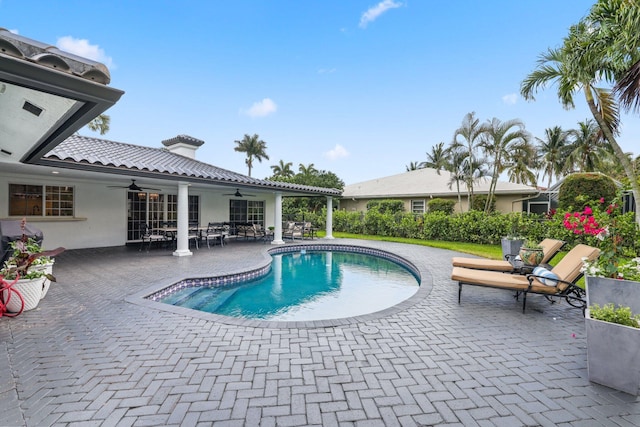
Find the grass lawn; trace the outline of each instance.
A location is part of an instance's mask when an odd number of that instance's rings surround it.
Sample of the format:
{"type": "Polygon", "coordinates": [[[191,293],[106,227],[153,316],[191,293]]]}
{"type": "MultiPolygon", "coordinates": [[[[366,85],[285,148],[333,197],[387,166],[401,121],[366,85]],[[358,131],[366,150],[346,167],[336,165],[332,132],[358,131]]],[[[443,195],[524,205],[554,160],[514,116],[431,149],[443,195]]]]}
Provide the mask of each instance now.
{"type": "MultiPolygon", "coordinates": [[[[502,251],[500,245],[486,245],[471,243],[439,241],[392,237],[388,237],[371,235],[365,235],[337,232],[332,233],[337,238],[350,238],[368,240],[386,241],[420,245],[445,249],[461,252],[498,260],[502,259],[502,251]]],[[[318,231],[318,237],[325,237],[325,231],[318,231]]]]}
{"type": "MultiPolygon", "coordinates": [[[[337,232],[332,233],[337,238],[349,238],[367,240],[386,241],[420,245],[456,251],[498,260],[502,259],[502,250],[500,245],[485,245],[472,243],[425,240],[405,238],[389,237],[370,235],[365,235],[337,232]]],[[[550,264],[554,266],[566,255],[567,251],[561,251],[551,260],[550,264]]],[[[584,278],[581,278],[576,284],[584,289],[584,278]]],[[[324,237],[326,234],[322,229],[318,233],[318,237],[324,237]]]]}

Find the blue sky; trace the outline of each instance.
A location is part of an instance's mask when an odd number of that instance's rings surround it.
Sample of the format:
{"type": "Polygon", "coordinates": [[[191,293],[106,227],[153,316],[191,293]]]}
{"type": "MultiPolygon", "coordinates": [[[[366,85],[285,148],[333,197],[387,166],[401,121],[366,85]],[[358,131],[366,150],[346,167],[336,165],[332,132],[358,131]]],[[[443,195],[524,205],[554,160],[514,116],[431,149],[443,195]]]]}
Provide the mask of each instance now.
{"type": "MultiPolygon", "coordinates": [[[[111,116],[111,129],[106,139],[160,148],[161,141],[183,133],[206,141],[196,154],[199,160],[246,174],[245,155],[234,151],[234,141],[254,132],[267,143],[268,160],[255,164],[252,176],[262,178],[272,175],[269,166],[285,160],[297,170],[299,163],[334,172],[348,184],[404,172],[411,161],[423,161],[433,145],[443,140],[448,145],[466,113],[473,111],[483,121],[496,117],[501,120],[521,119],[534,136],[542,137],[547,127],[575,128],[578,121],[591,117],[580,93],[576,98],[577,110],[565,111],[559,103],[553,87],[539,93],[534,103],[519,97],[520,82],[535,66],[537,57],[548,48],[559,46],[569,27],[586,14],[594,1],[578,0],[455,0],[444,2],[420,0],[346,0],[116,1],[93,3],[70,0],[0,0],[0,26],[28,37],[107,64],[111,72],[111,85],[126,92],[118,103],[106,113],[111,116]]],[[[625,115],[619,141],[624,150],[638,154],[639,117],[625,115]]],[[[100,137],[84,128],[80,133],[100,137]]]]}

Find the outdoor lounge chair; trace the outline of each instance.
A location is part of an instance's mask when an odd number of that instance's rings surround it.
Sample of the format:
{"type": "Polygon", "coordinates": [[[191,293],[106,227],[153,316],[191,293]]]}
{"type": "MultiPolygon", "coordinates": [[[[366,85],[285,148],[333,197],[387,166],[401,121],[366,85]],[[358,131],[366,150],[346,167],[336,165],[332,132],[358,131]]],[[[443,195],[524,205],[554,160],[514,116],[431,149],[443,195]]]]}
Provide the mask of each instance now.
{"type": "MultiPolygon", "coordinates": [[[[482,258],[460,257],[456,257],[452,258],[452,265],[455,267],[461,267],[482,270],[488,270],[513,273],[517,271],[515,258],[518,254],[507,254],[504,260],[494,260],[482,258]]],[[[540,244],[543,249],[544,256],[541,262],[541,265],[548,267],[548,264],[564,245],[564,241],[552,239],[544,239],[540,244]]]]}
{"type": "Polygon", "coordinates": [[[487,271],[458,267],[453,267],[451,279],[458,282],[459,287],[458,294],[458,304],[461,299],[462,285],[471,285],[516,291],[516,300],[521,293],[523,297],[523,313],[526,307],[526,298],[528,293],[544,295],[547,299],[553,302],[553,297],[563,298],[572,306],[586,310],[585,292],[574,283],[582,276],[581,269],[583,265],[583,259],[593,260],[598,257],[600,250],[590,246],[580,244],[575,247],[550,271],[540,267],[533,271],[537,274],[518,275],[507,274],[497,271],[487,271]]]}

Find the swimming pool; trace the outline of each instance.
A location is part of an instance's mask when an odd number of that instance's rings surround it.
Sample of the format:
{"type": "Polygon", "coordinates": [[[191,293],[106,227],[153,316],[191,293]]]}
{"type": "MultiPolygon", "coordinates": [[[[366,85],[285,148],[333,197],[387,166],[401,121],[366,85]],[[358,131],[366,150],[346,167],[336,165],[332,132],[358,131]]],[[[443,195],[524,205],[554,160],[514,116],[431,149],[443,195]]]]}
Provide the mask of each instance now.
{"type": "Polygon", "coordinates": [[[409,298],[419,290],[419,273],[409,262],[395,255],[383,251],[357,247],[333,247],[329,251],[324,245],[297,247],[282,247],[269,251],[272,257],[271,265],[266,270],[245,273],[240,277],[193,279],[180,282],[150,297],[155,301],[236,318],[284,321],[298,321],[332,319],[351,317],[383,310],[409,298]]]}

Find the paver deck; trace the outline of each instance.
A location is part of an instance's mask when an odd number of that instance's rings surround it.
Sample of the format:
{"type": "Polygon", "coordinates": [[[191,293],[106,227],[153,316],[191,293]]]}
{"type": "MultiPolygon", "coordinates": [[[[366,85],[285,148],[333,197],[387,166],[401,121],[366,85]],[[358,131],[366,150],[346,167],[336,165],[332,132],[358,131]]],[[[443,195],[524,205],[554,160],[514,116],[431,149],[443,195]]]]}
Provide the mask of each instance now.
{"type": "Polygon", "coordinates": [[[38,308],[12,319],[0,317],[0,426],[147,426],[163,425],[305,426],[312,425],[395,426],[430,425],[489,426],[640,426],[640,399],[587,381],[584,319],[579,311],[563,303],[552,305],[541,296],[529,296],[525,315],[509,292],[465,286],[460,306],[457,302],[457,285],[449,279],[452,257],[459,253],[411,245],[336,239],[335,243],[359,244],[396,252],[413,262],[421,270],[424,288],[406,304],[384,312],[326,324],[247,322],[187,311],[159,309],[158,303],[140,302],[140,294],[185,278],[234,273],[267,263],[269,244],[234,242],[224,247],[198,249],[191,257],[173,257],[168,250],[141,251],[126,247],[67,251],[58,258],[53,272],[58,279],[38,308]]]}

